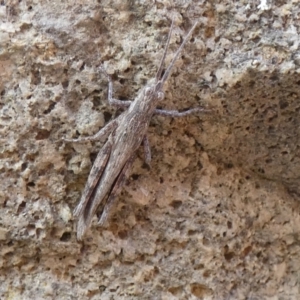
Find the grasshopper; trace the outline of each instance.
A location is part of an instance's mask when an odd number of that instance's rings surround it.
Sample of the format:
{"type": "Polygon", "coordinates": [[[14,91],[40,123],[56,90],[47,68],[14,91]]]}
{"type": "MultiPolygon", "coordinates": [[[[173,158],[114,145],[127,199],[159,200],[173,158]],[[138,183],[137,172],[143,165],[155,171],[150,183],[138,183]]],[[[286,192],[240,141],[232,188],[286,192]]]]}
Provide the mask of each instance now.
{"type": "Polygon", "coordinates": [[[101,211],[98,224],[102,226],[107,219],[116,197],[120,191],[124,183],[135,157],[135,153],[143,142],[145,154],[145,161],[149,166],[151,159],[151,154],[147,135],[147,131],[152,115],[156,114],[174,117],[181,117],[189,114],[206,110],[200,107],[191,109],[181,112],[174,110],[162,110],[156,108],[157,104],[164,99],[163,86],[170,74],[171,70],[181,51],[198,23],[194,24],[184,39],[164,73],[163,68],[174,24],[173,20],[169,32],[167,42],[155,78],[139,91],[138,96],[132,101],[113,99],[113,85],[111,77],[108,75],[102,65],[100,69],[106,77],[108,81],[108,101],[112,105],[128,109],[115,119],[111,121],[96,134],[90,137],[86,137],[77,139],[63,139],[68,142],[76,142],[93,141],[101,139],[108,136],[107,141],[99,152],[95,160],[90,173],[79,203],[73,214],[78,219],[77,226],[77,239],[81,240],[92,222],[92,218],[101,204],[101,211]]]}

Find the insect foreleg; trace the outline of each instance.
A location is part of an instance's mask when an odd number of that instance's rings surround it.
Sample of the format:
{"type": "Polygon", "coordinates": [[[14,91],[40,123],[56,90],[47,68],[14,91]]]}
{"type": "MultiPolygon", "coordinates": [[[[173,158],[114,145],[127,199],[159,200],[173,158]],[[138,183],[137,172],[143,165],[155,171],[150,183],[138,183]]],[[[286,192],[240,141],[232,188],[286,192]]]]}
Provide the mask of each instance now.
{"type": "Polygon", "coordinates": [[[184,111],[180,112],[176,110],[168,110],[156,109],[154,113],[155,114],[166,116],[177,117],[181,117],[186,116],[192,114],[196,112],[209,112],[210,110],[199,107],[195,108],[194,108],[184,111]]]}
{"type": "Polygon", "coordinates": [[[125,164],[118,176],[108,197],[107,201],[99,218],[98,225],[103,226],[109,215],[111,209],[114,203],[116,198],[125,182],[125,181],[128,176],[129,171],[132,165],[135,158],[135,154],[133,154],[125,164]]]}
{"type": "Polygon", "coordinates": [[[126,108],[130,106],[132,102],[133,101],[125,100],[119,100],[112,97],[113,91],[113,83],[111,78],[106,71],[103,65],[102,64],[99,68],[101,72],[105,75],[109,83],[108,88],[108,100],[110,104],[110,105],[115,106],[122,108],[126,108]]]}

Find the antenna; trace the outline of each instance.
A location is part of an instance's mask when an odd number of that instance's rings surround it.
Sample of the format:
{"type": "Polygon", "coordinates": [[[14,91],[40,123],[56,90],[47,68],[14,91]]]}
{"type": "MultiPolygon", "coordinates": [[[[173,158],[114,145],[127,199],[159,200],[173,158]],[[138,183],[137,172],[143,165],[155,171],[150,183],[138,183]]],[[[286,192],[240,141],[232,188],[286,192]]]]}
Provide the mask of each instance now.
{"type": "Polygon", "coordinates": [[[168,36],[167,42],[165,47],[164,52],[159,65],[159,68],[157,72],[156,77],[155,77],[157,81],[159,81],[161,77],[163,69],[163,65],[165,60],[167,51],[168,49],[171,36],[173,28],[174,22],[174,17],[172,17],[172,21],[168,36]]]}
{"type": "MultiPolygon", "coordinates": [[[[197,25],[197,21],[192,27],[185,38],[177,51],[174,56],[168,67],[163,76],[161,80],[162,84],[165,82],[170,74],[172,68],[180,53],[184,46],[187,42],[190,36],[197,25]]],[[[164,56],[165,58],[165,54],[164,52],[164,56]]],[[[172,30],[172,27],[171,28],[172,30]]],[[[161,66],[160,67],[161,69],[161,66]]]]}

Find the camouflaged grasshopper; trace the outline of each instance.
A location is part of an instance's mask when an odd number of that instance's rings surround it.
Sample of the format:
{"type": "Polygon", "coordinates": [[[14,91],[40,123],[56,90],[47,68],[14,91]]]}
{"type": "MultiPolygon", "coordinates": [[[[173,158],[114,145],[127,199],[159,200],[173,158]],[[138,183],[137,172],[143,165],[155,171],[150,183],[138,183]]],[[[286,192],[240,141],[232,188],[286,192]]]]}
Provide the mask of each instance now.
{"type": "Polygon", "coordinates": [[[65,141],[72,142],[94,141],[103,138],[110,134],[106,142],[100,151],[95,160],[79,203],[74,212],[74,216],[78,218],[77,229],[77,239],[81,240],[92,222],[92,218],[101,204],[101,211],[98,224],[103,225],[106,221],[115,199],[124,183],[135,157],[135,152],[143,142],[146,163],[149,164],[151,160],[151,154],[149,144],[147,137],[147,131],[152,115],[156,114],[174,117],[179,117],[188,115],[195,112],[206,111],[200,107],[181,112],[174,110],[168,111],[155,108],[159,102],[164,99],[163,86],[168,77],[175,62],[184,46],[198,23],[195,23],[186,36],[164,73],[163,72],[163,67],[170,40],[173,27],[173,20],[164,51],[155,79],[148,83],[138,94],[134,101],[117,100],[112,97],[113,90],[113,86],[111,78],[105,71],[103,66],[99,67],[107,78],[109,83],[108,90],[108,100],[111,105],[129,109],[115,119],[111,121],[94,136],[77,139],[64,139],[65,141]]]}

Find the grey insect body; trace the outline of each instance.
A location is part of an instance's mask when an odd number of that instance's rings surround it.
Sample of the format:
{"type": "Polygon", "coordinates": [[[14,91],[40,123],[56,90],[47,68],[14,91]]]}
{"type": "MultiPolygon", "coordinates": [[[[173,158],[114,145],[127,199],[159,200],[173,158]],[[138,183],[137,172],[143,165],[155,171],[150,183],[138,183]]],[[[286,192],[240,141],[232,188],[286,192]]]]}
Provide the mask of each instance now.
{"type": "Polygon", "coordinates": [[[92,218],[101,205],[101,210],[99,221],[100,226],[104,224],[108,216],[115,199],[124,183],[135,157],[135,152],[143,142],[146,162],[149,164],[151,159],[151,154],[147,137],[147,131],[152,115],[157,114],[168,116],[177,117],[185,116],[195,112],[204,111],[206,110],[200,107],[181,112],[156,109],[157,103],[164,99],[164,94],[162,90],[164,82],[166,81],[178,56],[197,24],[192,27],[179,48],[176,52],[170,64],[162,76],[163,66],[170,39],[173,26],[172,22],[163,56],[160,63],[154,82],[146,85],[138,94],[134,101],[125,101],[114,99],[112,96],[113,87],[111,78],[101,65],[101,70],[109,81],[108,100],[110,104],[129,109],[110,122],[94,136],[70,140],[64,139],[65,141],[74,142],[79,142],[97,140],[108,136],[107,140],[97,156],[90,173],[80,201],[74,212],[74,216],[78,218],[77,229],[77,239],[81,240],[92,222],[92,218]]]}

